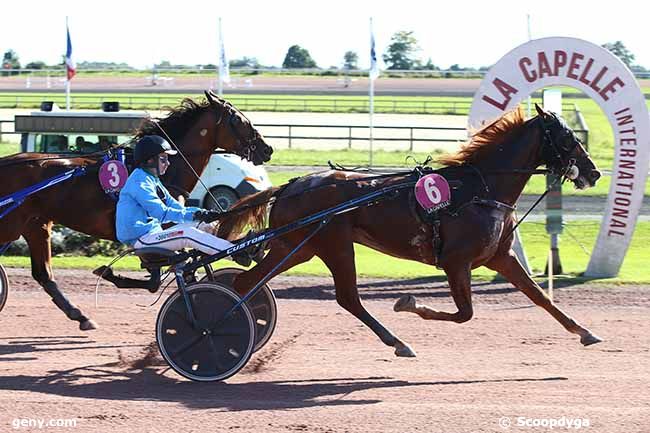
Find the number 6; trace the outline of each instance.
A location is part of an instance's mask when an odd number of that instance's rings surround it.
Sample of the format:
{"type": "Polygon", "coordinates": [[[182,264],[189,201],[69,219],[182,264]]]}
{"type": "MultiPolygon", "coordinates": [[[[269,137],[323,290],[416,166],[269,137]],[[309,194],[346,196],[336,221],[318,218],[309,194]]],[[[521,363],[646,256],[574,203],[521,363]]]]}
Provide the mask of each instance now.
{"type": "Polygon", "coordinates": [[[424,184],[425,192],[430,201],[434,204],[440,203],[442,195],[439,189],[435,184],[435,180],[430,178],[426,178],[424,184]]]}

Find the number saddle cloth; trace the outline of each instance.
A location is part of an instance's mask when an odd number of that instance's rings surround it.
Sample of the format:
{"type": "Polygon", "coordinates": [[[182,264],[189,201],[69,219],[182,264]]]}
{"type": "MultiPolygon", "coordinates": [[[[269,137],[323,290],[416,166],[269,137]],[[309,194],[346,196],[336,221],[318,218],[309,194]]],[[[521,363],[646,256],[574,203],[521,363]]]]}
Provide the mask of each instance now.
{"type": "Polygon", "coordinates": [[[417,170],[420,176],[409,197],[411,208],[417,216],[421,223],[432,226],[432,238],[434,265],[438,266],[442,245],[440,237],[440,217],[442,212],[452,217],[457,217],[464,208],[471,205],[485,206],[493,209],[492,215],[499,219],[506,218],[516,207],[495,200],[490,197],[490,191],[482,174],[476,169],[470,166],[458,166],[456,167],[447,167],[434,171],[429,168],[422,170],[417,170]]]}
{"type": "MultiPolygon", "coordinates": [[[[416,184],[410,196],[411,208],[414,209],[418,218],[423,224],[430,225],[432,229],[432,243],[433,249],[434,265],[438,265],[442,245],[440,237],[440,216],[439,212],[451,205],[451,189],[450,184],[445,177],[437,173],[430,173],[428,174],[420,173],[421,175],[416,184]]],[[[451,181],[456,188],[460,183],[460,181],[451,181]]]]}

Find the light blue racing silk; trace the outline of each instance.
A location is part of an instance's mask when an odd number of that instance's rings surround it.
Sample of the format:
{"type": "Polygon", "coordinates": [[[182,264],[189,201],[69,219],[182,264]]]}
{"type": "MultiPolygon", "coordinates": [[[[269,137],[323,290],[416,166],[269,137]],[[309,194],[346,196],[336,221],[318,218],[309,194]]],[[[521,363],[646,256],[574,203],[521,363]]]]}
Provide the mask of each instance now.
{"type": "Polygon", "coordinates": [[[116,214],[116,233],[118,240],[131,246],[140,237],[147,234],[162,231],[161,224],[168,222],[180,223],[191,222],[196,211],[201,209],[197,207],[185,207],[173,198],[157,177],[138,167],[130,175],[123,189],[120,191],[116,214]]]}

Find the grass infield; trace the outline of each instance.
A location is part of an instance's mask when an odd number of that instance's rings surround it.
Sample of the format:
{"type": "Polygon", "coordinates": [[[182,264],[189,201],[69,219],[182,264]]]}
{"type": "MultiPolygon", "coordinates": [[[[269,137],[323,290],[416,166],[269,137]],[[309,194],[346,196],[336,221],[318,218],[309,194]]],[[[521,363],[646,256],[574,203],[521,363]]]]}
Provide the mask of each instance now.
{"type": "MultiPolygon", "coordinates": [[[[564,273],[556,278],[570,282],[587,282],[581,275],[587,267],[589,259],[589,252],[594,244],[599,230],[600,221],[570,221],[565,227],[565,231],[560,237],[559,251],[564,273]]],[[[426,277],[444,277],[443,272],[431,266],[415,262],[390,257],[360,245],[355,245],[358,276],[391,279],[408,279],[426,277]]],[[[650,272],[646,266],[650,258],[650,250],[646,247],[650,242],[650,222],[639,222],[619,276],[612,279],[592,280],[599,283],[634,284],[650,284],[650,272]]],[[[520,230],[528,258],[534,274],[543,274],[548,254],[549,240],[543,223],[523,223],[520,230]]],[[[93,269],[110,261],[111,257],[69,257],[57,256],[53,258],[53,268],[66,268],[93,269]]],[[[324,276],[331,275],[320,259],[315,258],[286,272],[287,275],[301,275],[324,276]]],[[[30,268],[29,257],[5,256],[0,261],[4,266],[30,268]]],[[[140,270],[138,258],[129,256],[117,263],[114,269],[121,270],[140,270]]],[[[479,281],[490,281],[497,275],[486,268],[479,268],[473,271],[473,279],[479,281]]],[[[225,266],[232,266],[233,262],[221,261],[216,265],[225,266]]],[[[542,276],[537,281],[542,281],[546,278],[542,276]]]]}

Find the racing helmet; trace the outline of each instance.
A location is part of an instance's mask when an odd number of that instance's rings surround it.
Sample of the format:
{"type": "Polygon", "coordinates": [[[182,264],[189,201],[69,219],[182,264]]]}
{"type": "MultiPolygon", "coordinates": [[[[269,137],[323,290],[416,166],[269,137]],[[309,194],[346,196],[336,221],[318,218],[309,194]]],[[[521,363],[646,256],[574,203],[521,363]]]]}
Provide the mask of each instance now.
{"type": "Polygon", "coordinates": [[[162,137],[155,135],[148,135],[141,138],[136,144],[134,154],[134,162],[137,167],[149,159],[163,152],[172,155],[177,154],[177,151],[173,150],[170,144],[162,137]]]}

